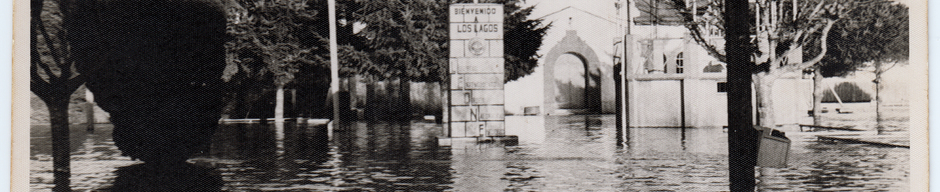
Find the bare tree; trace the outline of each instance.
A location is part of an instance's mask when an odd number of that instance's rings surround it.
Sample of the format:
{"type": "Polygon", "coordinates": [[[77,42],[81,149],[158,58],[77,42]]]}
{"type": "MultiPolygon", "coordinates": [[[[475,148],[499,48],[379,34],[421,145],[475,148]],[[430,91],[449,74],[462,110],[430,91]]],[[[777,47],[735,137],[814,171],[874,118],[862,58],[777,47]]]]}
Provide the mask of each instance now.
{"type": "MultiPolygon", "coordinates": [[[[858,1],[844,0],[814,0],[798,1],[794,0],[784,1],[760,0],[753,4],[751,12],[753,18],[757,18],[751,25],[751,41],[753,66],[751,66],[752,78],[757,96],[759,124],[765,127],[772,127],[776,125],[773,112],[772,87],[774,81],[785,74],[799,72],[815,66],[823,60],[829,50],[829,35],[834,25],[849,18],[845,17],[857,9],[875,4],[888,2],[881,0],[862,0],[858,1]],[[791,57],[811,47],[816,50],[814,54],[802,56],[805,60],[801,62],[795,62],[791,57]]],[[[725,31],[722,15],[723,5],[722,1],[711,0],[689,3],[685,0],[662,0],[680,14],[684,25],[690,31],[690,36],[712,56],[722,62],[726,62],[726,53],[720,45],[707,39],[710,34],[721,33],[725,31]]]]}
{"type": "Polygon", "coordinates": [[[63,26],[69,14],[69,1],[65,0],[48,1],[38,0],[31,0],[30,36],[30,90],[38,96],[46,105],[49,112],[52,132],[53,154],[55,185],[54,191],[69,191],[70,162],[69,151],[69,119],[68,108],[71,94],[81,86],[84,82],[83,76],[76,71],[75,63],[71,56],[69,44],[65,39],[67,31],[63,26]]]}

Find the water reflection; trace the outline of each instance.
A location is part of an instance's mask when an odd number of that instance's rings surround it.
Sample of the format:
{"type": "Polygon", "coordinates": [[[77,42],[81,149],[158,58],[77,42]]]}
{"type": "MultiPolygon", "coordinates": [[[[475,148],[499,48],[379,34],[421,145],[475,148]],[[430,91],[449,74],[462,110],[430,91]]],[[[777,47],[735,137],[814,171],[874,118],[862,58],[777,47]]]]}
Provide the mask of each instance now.
{"type": "MultiPolygon", "coordinates": [[[[161,172],[121,156],[110,137],[111,126],[100,126],[93,132],[87,132],[80,125],[72,130],[72,189],[79,191],[109,190],[113,191],[142,190],[168,183],[192,185],[200,190],[245,191],[378,191],[412,190],[425,191],[727,191],[727,134],[719,127],[691,128],[633,128],[622,131],[625,147],[618,147],[614,115],[591,116],[511,116],[506,118],[507,134],[520,136],[518,144],[455,142],[445,146],[436,139],[442,135],[440,125],[432,122],[348,122],[337,127],[330,141],[325,126],[292,123],[263,125],[255,124],[223,124],[218,130],[207,151],[189,160],[186,166],[161,172]],[[170,174],[173,178],[160,178],[170,174]]],[[[788,168],[762,171],[758,188],[763,191],[818,190],[841,190],[858,191],[881,190],[907,190],[909,178],[908,149],[822,142],[816,140],[813,135],[790,135],[793,142],[788,168]]],[[[51,145],[48,141],[48,127],[34,126],[31,132],[31,189],[48,191],[52,186],[51,145]]]]}
{"type": "Polygon", "coordinates": [[[789,167],[781,169],[773,169],[768,173],[762,173],[760,187],[765,191],[789,191],[796,188],[814,191],[879,191],[883,190],[896,191],[909,191],[909,149],[903,148],[880,147],[871,145],[813,142],[816,138],[804,137],[795,137],[805,142],[794,142],[793,150],[789,159],[789,167]]]}
{"type": "Polygon", "coordinates": [[[177,165],[167,165],[157,166],[145,164],[137,164],[118,168],[115,172],[117,176],[114,180],[112,186],[102,188],[98,191],[220,191],[223,183],[221,177],[210,168],[185,163],[177,165]]]}
{"type": "Polygon", "coordinates": [[[448,170],[449,151],[436,146],[436,138],[439,134],[438,126],[425,126],[397,123],[378,123],[353,122],[339,126],[335,132],[332,144],[328,142],[326,126],[322,125],[311,126],[291,124],[263,126],[255,124],[234,124],[221,127],[217,134],[210,154],[191,160],[198,164],[205,164],[218,168],[226,182],[224,190],[375,190],[383,191],[392,190],[428,190],[435,191],[447,189],[445,184],[449,182],[448,170]]]}

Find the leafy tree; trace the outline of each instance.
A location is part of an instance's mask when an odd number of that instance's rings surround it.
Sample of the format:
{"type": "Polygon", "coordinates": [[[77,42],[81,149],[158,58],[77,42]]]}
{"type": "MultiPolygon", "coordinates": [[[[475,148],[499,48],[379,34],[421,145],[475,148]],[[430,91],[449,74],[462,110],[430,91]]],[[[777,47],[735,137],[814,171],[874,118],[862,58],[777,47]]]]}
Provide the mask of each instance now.
{"type": "MultiPolygon", "coordinates": [[[[323,12],[316,9],[324,2],[316,1],[292,0],[284,1],[243,0],[228,0],[228,33],[235,37],[228,44],[227,57],[228,65],[225,78],[229,80],[236,79],[233,83],[250,89],[241,93],[248,95],[250,101],[257,99],[263,94],[261,89],[272,86],[277,89],[275,112],[276,121],[283,121],[284,101],[284,87],[292,84],[298,78],[305,82],[322,83],[323,79],[319,78],[314,80],[297,76],[308,76],[328,70],[323,55],[326,50],[324,46],[327,39],[320,35],[317,30],[326,26],[319,23],[325,23],[318,14],[323,12]]],[[[262,114],[262,119],[267,117],[262,114]]]]}
{"type": "MultiPolygon", "coordinates": [[[[447,8],[450,3],[469,3],[473,1],[463,0],[451,2],[429,1],[361,1],[345,3],[348,22],[359,22],[367,26],[357,34],[359,38],[348,38],[346,44],[351,45],[358,51],[371,52],[367,58],[352,59],[360,62],[360,66],[355,66],[359,72],[382,79],[391,78],[398,74],[402,74],[421,82],[436,82],[445,79],[447,74],[443,67],[447,64],[447,31],[448,27],[447,8]]],[[[504,29],[505,33],[504,48],[506,60],[506,81],[512,81],[531,73],[537,65],[538,59],[537,51],[550,24],[543,26],[542,19],[527,19],[534,7],[522,8],[519,0],[493,0],[480,3],[497,3],[504,4],[504,29]]]]}
{"type": "MultiPolygon", "coordinates": [[[[847,70],[846,66],[860,65],[864,63],[873,61],[892,62],[907,60],[909,56],[909,19],[908,6],[895,2],[877,2],[860,6],[845,15],[845,21],[837,23],[833,28],[828,42],[829,52],[821,62],[823,76],[841,76],[854,70],[847,70]]],[[[806,52],[818,51],[816,48],[806,52]]]]}
{"type": "Polygon", "coordinates": [[[543,24],[541,19],[528,19],[532,12],[534,6],[525,8],[519,6],[519,1],[513,1],[508,0],[501,2],[497,2],[504,4],[504,32],[505,82],[513,81],[532,73],[538,64],[539,55],[537,55],[538,48],[542,46],[543,38],[551,24],[543,24]]]}
{"type": "Polygon", "coordinates": [[[71,13],[70,1],[64,0],[49,1],[39,0],[31,0],[30,5],[30,90],[38,96],[46,105],[50,115],[53,149],[53,160],[55,180],[54,191],[69,191],[70,164],[69,153],[69,128],[68,107],[71,95],[76,90],[84,83],[84,76],[77,71],[66,37],[68,30],[63,26],[71,13]]]}
{"type": "MultiPolygon", "coordinates": [[[[409,109],[409,82],[445,82],[448,74],[445,70],[448,64],[448,4],[453,3],[467,3],[471,1],[431,1],[427,0],[395,1],[351,1],[343,2],[342,17],[347,21],[346,32],[352,32],[353,23],[362,24],[363,28],[355,36],[342,39],[343,51],[350,58],[343,58],[345,67],[376,80],[399,79],[400,109],[409,109]]],[[[542,26],[541,20],[525,18],[531,14],[532,8],[521,8],[518,0],[499,0],[490,2],[504,4],[505,32],[504,48],[506,61],[506,81],[514,80],[531,73],[537,65],[538,57],[535,53],[541,45],[542,38],[549,26],[542,26]]]]}
{"type": "Polygon", "coordinates": [[[367,57],[359,60],[368,60],[367,65],[358,66],[359,72],[380,80],[398,78],[405,80],[428,81],[428,82],[439,81],[446,72],[444,70],[447,63],[447,51],[448,31],[446,2],[432,1],[356,1],[358,10],[352,10],[352,18],[365,26],[357,35],[364,37],[356,50],[367,53],[367,57]]]}
{"type": "MultiPolygon", "coordinates": [[[[820,85],[822,77],[842,76],[859,68],[872,67],[875,74],[875,98],[878,103],[876,107],[876,113],[880,122],[880,103],[881,75],[898,63],[909,59],[909,19],[908,6],[895,2],[882,2],[884,3],[871,4],[858,8],[854,11],[849,13],[846,17],[851,19],[839,23],[833,27],[831,39],[828,44],[831,49],[827,55],[816,68],[817,85],[816,90],[822,93],[820,85]]],[[[816,96],[814,108],[818,108],[821,97],[818,92],[814,92],[816,96]]],[[[806,51],[817,51],[812,48],[806,51]]]]}

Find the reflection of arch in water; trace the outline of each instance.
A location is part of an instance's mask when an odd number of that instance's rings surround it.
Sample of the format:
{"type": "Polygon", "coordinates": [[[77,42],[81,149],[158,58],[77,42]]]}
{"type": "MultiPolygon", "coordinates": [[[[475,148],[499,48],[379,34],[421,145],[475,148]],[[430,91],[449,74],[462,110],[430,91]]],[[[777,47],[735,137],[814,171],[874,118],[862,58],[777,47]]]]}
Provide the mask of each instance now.
{"type": "Polygon", "coordinates": [[[601,95],[600,90],[601,77],[599,66],[600,63],[596,54],[583,40],[578,37],[576,31],[569,30],[559,43],[551,49],[545,57],[544,74],[544,112],[547,114],[555,113],[556,109],[579,109],[577,111],[588,113],[595,113],[600,112],[601,95]],[[566,64],[570,65],[567,58],[572,58],[569,56],[574,56],[581,64],[583,71],[581,76],[582,82],[567,81],[559,82],[556,74],[574,73],[575,72],[556,71],[562,69],[566,64]],[[565,95],[566,92],[570,94],[573,93],[579,95],[565,95]],[[578,97],[582,99],[573,99],[578,97]]]}

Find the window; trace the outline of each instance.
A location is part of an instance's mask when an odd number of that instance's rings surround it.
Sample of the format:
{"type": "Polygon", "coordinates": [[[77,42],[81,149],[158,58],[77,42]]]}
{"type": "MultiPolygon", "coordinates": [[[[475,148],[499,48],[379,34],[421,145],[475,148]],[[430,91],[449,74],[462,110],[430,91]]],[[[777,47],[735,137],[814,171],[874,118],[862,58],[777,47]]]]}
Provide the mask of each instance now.
{"type": "Polygon", "coordinates": [[[727,88],[726,84],[728,83],[724,82],[718,82],[717,85],[717,92],[721,93],[725,93],[727,92],[727,88]]]}
{"type": "Polygon", "coordinates": [[[679,74],[683,73],[684,69],[684,63],[683,52],[680,52],[676,57],[676,73],[679,74]]]}

